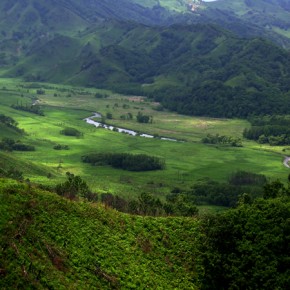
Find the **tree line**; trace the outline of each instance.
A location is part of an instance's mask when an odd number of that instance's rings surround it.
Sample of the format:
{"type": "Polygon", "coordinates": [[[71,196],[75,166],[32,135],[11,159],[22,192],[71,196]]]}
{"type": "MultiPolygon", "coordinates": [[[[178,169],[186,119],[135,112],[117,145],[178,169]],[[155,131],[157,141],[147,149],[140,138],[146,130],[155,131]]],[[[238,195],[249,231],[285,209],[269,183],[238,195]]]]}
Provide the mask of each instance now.
{"type": "Polygon", "coordinates": [[[266,177],[263,175],[250,172],[242,171],[239,171],[232,173],[227,182],[219,182],[208,179],[198,182],[193,185],[190,190],[184,190],[177,187],[172,190],[171,193],[166,196],[166,200],[174,200],[180,196],[184,196],[188,204],[197,205],[205,205],[205,204],[229,207],[233,207],[237,205],[240,197],[243,193],[247,193],[251,199],[255,199],[263,195],[263,188],[267,181],[266,177]]]}
{"type": "Polygon", "coordinates": [[[16,131],[20,133],[23,133],[23,129],[22,131],[19,127],[18,129],[18,125],[17,121],[15,121],[12,117],[4,115],[5,114],[0,114],[0,124],[1,124],[7,127],[11,128],[16,131]]]}
{"type": "Polygon", "coordinates": [[[249,119],[251,124],[251,128],[244,130],[243,135],[246,139],[254,140],[261,144],[280,145],[290,145],[290,117],[286,116],[274,115],[276,116],[253,117],[249,119]]]}
{"type": "Polygon", "coordinates": [[[0,143],[0,149],[6,151],[35,151],[35,147],[34,146],[22,143],[20,140],[16,141],[14,139],[8,138],[3,138],[1,142],[0,143]]]}
{"type": "Polygon", "coordinates": [[[201,142],[207,144],[214,144],[229,145],[233,147],[242,147],[242,142],[241,138],[237,138],[230,136],[221,135],[217,134],[215,135],[211,134],[207,134],[207,136],[203,138],[202,138],[201,142]]]}
{"type": "Polygon", "coordinates": [[[17,104],[13,104],[11,107],[14,109],[28,112],[42,116],[44,116],[44,114],[43,110],[41,110],[40,106],[36,105],[29,105],[25,104],[27,105],[17,104]]]}
{"type": "Polygon", "coordinates": [[[144,154],[117,153],[93,153],[82,156],[82,162],[89,163],[93,165],[109,165],[115,168],[122,169],[130,171],[142,171],[161,170],[165,168],[165,161],[159,157],[151,156],[144,154]]]}
{"type": "Polygon", "coordinates": [[[71,199],[85,198],[90,201],[95,202],[99,201],[107,206],[126,213],[151,216],[167,216],[171,215],[178,216],[192,216],[197,215],[198,211],[197,206],[187,203],[184,197],[173,200],[169,200],[165,202],[161,201],[158,197],[154,197],[152,194],[143,192],[139,195],[137,199],[127,200],[117,195],[109,193],[104,193],[100,194],[92,192],[87,184],[80,176],[67,172],[66,175],[67,179],[64,183],[58,184],[52,190],[56,192],[59,195],[71,199]]]}

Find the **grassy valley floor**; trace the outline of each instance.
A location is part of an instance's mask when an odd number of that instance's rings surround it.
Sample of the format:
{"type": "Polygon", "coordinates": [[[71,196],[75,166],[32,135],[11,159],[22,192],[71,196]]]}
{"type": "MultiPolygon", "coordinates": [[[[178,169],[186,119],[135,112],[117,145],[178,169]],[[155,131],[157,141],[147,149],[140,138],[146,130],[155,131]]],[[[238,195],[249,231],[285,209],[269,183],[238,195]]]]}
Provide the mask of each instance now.
{"type": "Polygon", "coordinates": [[[47,84],[23,83],[17,80],[1,79],[0,89],[0,108],[2,113],[13,118],[19,123],[19,127],[27,133],[21,137],[12,131],[4,130],[0,132],[1,138],[8,137],[22,140],[31,145],[35,146],[36,150],[29,152],[1,152],[1,163],[7,167],[14,162],[19,163],[19,169],[23,168],[25,177],[34,182],[46,184],[55,184],[64,179],[65,173],[69,171],[83,177],[94,191],[117,194],[127,198],[135,196],[141,192],[149,192],[161,196],[171,191],[176,186],[187,189],[200,179],[207,178],[219,181],[226,181],[231,174],[239,170],[248,171],[265,175],[271,179],[284,178],[288,171],[282,164],[283,156],[287,154],[288,148],[262,145],[243,140],[243,147],[239,148],[219,145],[207,145],[201,143],[201,139],[210,133],[242,138],[242,131],[250,126],[247,121],[235,119],[225,119],[199,118],[179,115],[165,111],[157,111],[158,104],[150,102],[143,98],[118,95],[105,91],[47,84]],[[116,169],[106,166],[92,166],[81,162],[81,156],[93,152],[140,153],[154,156],[164,159],[166,164],[165,170],[142,172],[133,172],[116,169]],[[108,113],[112,114],[112,119],[106,119],[105,122],[119,127],[132,129],[144,133],[178,139],[185,142],[176,142],[131,136],[88,125],[83,119],[92,115],[93,112],[99,112],[105,117],[108,113]],[[42,116],[23,111],[15,110],[11,105],[19,104],[30,106],[36,99],[45,116],[42,116]],[[82,137],[63,136],[60,131],[67,127],[73,127],[83,133],[82,137]],[[141,124],[136,121],[137,112],[152,116],[153,120],[152,124],[141,124]],[[53,150],[56,144],[67,145],[70,150],[53,150]],[[95,98],[96,93],[109,95],[105,98],[95,98]],[[124,120],[124,116],[129,113],[133,116],[132,120],[124,120]],[[44,93],[36,94],[40,88],[44,93]]]}

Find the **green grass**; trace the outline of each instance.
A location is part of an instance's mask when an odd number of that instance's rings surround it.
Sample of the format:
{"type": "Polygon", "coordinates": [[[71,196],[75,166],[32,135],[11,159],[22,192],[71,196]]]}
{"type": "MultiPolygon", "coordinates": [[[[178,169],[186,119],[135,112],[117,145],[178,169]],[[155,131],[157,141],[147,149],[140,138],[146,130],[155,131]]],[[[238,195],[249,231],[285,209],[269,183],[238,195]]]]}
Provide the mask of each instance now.
{"type": "MultiPolygon", "coordinates": [[[[219,181],[225,181],[231,173],[240,170],[249,171],[265,175],[270,179],[284,178],[288,171],[282,164],[282,155],[288,152],[282,152],[282,147],[261,146],[253,142],[244,141],[244,148],[238,148],[206,145],[201,143],[200,139],[209,133],[241,137],[243,129],[249,125],[246,121],[235,119],[219,119],[188,117],[165,111],[161,112],[151,109],[157,106],[141,98],[131,98],[113,94],[107,99],[97,99],[93,96],[97,90],[89,89],[74,89],[68,86],[57,86],[43,83],[46,95],[37,95],[41,103],[46,116],[39,116],[26,112],[14,110],[9,106],[19,100],[29,103],[35,94],[35,89],[22,88],[19,83],[8,80],[0,80],[6,90],[0,90],[0,107],[2,112],[18,121],[20,127],[28,134],[21,137],[24,142],[36,146],[36,152],[14,152],[4,155],[28,164],[41,167],[41,170],[24,170],[24,176],[35,182],[40,182],[46,184],[54,184],[63,181],[65,172],[69,171],[83,177],[95,192],[108,192],[129,198],[137,195],[141,192],[150,192],[157,195],[162,196],[176,186],[186,189],[199,179],[206,177],[219,181]],[[108,166],[92,166],[81,162],[81,155],[92,152],[141,153],[164,158],[166,162],[166,170],[147,172],[132,172],[114,169],[108,166]],[[110,123],[123,127],[141,131],[147,133],[187,140],[187,142],[174,142],[130,136],[94,127],[85,123],[82,119],[89,116],[96,111],[105,115],[107,111],[112,113],[114,118],[110,123]],[[121,115],[131,111],[135,117],[138,111],[148,114],[153,115],[153,124],[138,124],[136,120],[126,121],[120,119],[121,115]],[[59,133],[64,127],[74,127],[85,134],[82,138],[64,136],[59,133]],[[53,149],[55,144],[68,145],[71,149],[58,151],[53,149]],[[53,173],[54,178],[50,179],[46,177],[49,172],[53,173]]],[[[5,137],[7,132],[0,131],[0,138],[5,137]]]]}

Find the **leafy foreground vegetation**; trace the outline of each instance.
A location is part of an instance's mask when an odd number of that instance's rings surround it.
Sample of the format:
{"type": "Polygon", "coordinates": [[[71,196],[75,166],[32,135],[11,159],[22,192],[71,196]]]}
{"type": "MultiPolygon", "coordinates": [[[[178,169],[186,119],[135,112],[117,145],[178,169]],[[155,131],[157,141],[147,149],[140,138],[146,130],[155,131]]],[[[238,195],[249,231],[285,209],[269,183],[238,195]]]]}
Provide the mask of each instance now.
{"type": "Polygon", "coordinates": [[[26,183],[18,183],[12,180],[0,179],[0,288],[5,289],[29,288],[34,289],[67,287],[71,289],[245,289],[286,289],[290,282],[290,224],[290,189],[278,181],[265,186],[264,198],[258,199],[253,202],[245,194],[240,200],[239,206],[219,215],[196,218],[175,217],[157,218],[123,214],[97,203],[90,203],[81,200],[73,201],[60,197],[54,193],[45,192],[26,183]]]}
{"type": "Polygon", "coordinates": [[[204,266],[205,272],[204,279],[202,284],[204,289],[287,289],[290,284],[290,264],[289,260],[290,246],[290,227],[289,218],[290,214],[289,191],[288,189],[288,197],[280,197],[276,199],[268,200],[257,199],[253,204],[247,204],[246,199],[246,204],[242,204],[236,209],[228,211],[217,218],[213,217],[203,220],[206,237],[203,250],[204,256],[204,266]]]}
{"type": "Polygon", "coordinates": [[[195,241],[199,239],[198,220],[186,218],[156,218],[126,215],[106,208],[102,205],[83,202],[75,202],[59,197],[55,194],[41,191],[23,184],[2,180],[0,198],[0,242],[1,246],[0,257],[0,288],[5,289],[30,287],[35,289],[48,288],[54,289],[64,287],[79,289],[143,289],[147,288],[152,289],[159,287],[169,289],[196,289],[198,284],[198,269],[200,262],[197,254],[198,250],[195,241]]]}

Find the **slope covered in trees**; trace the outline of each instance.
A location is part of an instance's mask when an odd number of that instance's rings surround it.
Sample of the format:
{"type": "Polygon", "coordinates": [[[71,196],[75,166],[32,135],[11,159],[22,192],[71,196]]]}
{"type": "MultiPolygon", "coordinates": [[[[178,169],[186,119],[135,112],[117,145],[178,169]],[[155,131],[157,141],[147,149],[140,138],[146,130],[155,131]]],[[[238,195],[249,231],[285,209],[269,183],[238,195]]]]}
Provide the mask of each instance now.
{"type": "MultiPolygon", "coordinates": [[[[186,114],[220,117],[246,117],[251,114],[286,113],[289,106],[289,76],[290,58],[288,52],[262,39],[240,38],[210,23],[219,23],[219,11],[214,11],[211,3],[207,9],[199,10],[204,20],[196,20],[196,13],[187,13],[184,2],[171,1],[167,2],[161,0],[158,6],[153,0],[147,2],[123,0],[116,4],[111,1],[51,1],[39,2],[14,0],[1,2],[0,41],[1,45],[0,72],[2,76],[21,77],[29,81],[40,81],[70,83],[86,86],[104,87],[123,93],[148,95],[163,103],[167,108],[186,114]],[[204,24],[193,24],[200,22],[204,24]]],[[[223,2],[217,1],[226,15],[232,11],[223,2]]],[[[242,21],[235,16],[229,23],[242,21]]],[[[239,29],[249,31],[248,27],[241,24],[239,29]]],[[[281,9],[275,10],[281,17],[281,9]]],[[[258,32],[250,35],[264,35],[258,32]]]]}
{"type": "Polygon", "coordinates": [[[289,266],[290,240],[289,222],[290,214],[289,189],[277,181],[265,186],[264,197],[253,201],[245,193],[240,199],[238,207],[216,216],[205,216],[198,218],[173,217],[159,218],[121,214],[100,204],[66,199],[55,194],[43,191],[28,183],[18,183],[12,180],[0,179],[0,264],[0,288],[54,288],[65,287],[113,289],[159,288],[164,289],[228,289],[233,288],[242,289],[286,289],[289,284],[289,266]]]}
{"type": "Polygon", "coordinates": [[[62,287],[88,289],[93,287],[103,289],[119,289],[154,288],[159,287],[169,289],[196,289],[198,285],[197,269],[200,265],[197,255],[198,250],[195,241],[199,238],[198,223],[195,219],[183,218],[158,218],[130,216],[105,208],[101,205],[95,204],[73,202],[59,197],[54,194],[41,191],[30,187],[24,184],[0,180],[0,243],[1,247],[0,260],[0,288],[58,288],[62,287]]]}
{"type": "Polygon", "coordinates": [[[262,0],[258,1],[252,0],[221,0],[217,1],[202,3],[207,8],[198,11],[206,22],[210,22],[218,24],[225,28],[230,30],[242,36],[248,37],[259,36],[270,39],[281,46],[289,48],[290,42],[289,36],[290,26],[290,21],[289,0],[262,0]]]}
{"type": "Polygon", "coordinates": [[[262,39],[241,39],[215,26],[209,25],[177,25],[169,27],[148,27],[137,24],[106,21],[98,23],[94,26],[74,37],[66,35],[57,35],[44,44],[33,47],[27,56],[12,68],[4,71],[6,76],[19,76],[29,81],[67,82],[80,85],[110,88],[116,91],[129,94],[143,94],[162,102],[165,107],[182,113],[194,115],[205,115],[217,117],[246,117],[252,114],[265,114],[270,113],[285,114],[289,105],[289,98],[288,94],[290,79],[290,56],[286,51],[262,39]]]}

